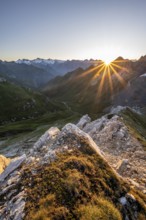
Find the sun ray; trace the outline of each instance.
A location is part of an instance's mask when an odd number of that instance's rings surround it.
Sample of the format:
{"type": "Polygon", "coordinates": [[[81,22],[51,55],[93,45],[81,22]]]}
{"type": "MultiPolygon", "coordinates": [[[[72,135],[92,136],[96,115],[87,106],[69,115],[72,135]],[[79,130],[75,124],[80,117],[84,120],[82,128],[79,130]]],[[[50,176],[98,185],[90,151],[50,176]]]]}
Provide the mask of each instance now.
{"type": "Polygon", "coordinates": [[[111,64],[110,67],[113,71],[115,75],[122,85],[125,86],[126,82],[124,80],[117,72],[111,64]]]}
{"type": "MultiPolygon", "coordinates": [[[[93,70],[94,71],[98,69],[99,69],[96,74],[95,73],[93,77],[88,79],[89,80],[87,86],[86,84],[86,88],[84,90],[84,94],[88,93],[90,87],[93,82],[97,76],[97,73],[99,75],[103,70],[105,67],[105,66],[103,63],[91,69],[89,70],[91,71],[88,71],[84,72],[83,74],[83,76],[79,76],[76,78],[81,77],[85,76],[84,75],[84,73],[87,75],[87,74],[92,73],[93,70]]],[[[84,99],[85,95],[81,98],[84,99]]]]}
{"type": "Polygon", "coordinates": [[[99,65],[92,68],[91,69],[84,72],[82,72],[84,73],[79,76],[79,77],[83,77],[87,75],[88,74],[89,74],[95,70],[96,70],[104,65],[102,62],[100,65],[99,63],[99,65]]]}
{"type": "MultiPolygon", "coordinates": [[[[91,83],[93,83],[103,70],[105,67],[106,66],[102,66],[102,68],[101,66],[98,72],[97,70],[97,72],[89,81],[88,85],[87,85],[85,90],[88,91],[89,87],[90,87],[91,83]]],[[[95,82],[95,84],[96,84],[96,83],[95,82]]]]}
{"type": "Polygon", "coordinates": [[[117,64],[116,65],[114,62],[110,64],[113,65],[113,66],[119,68],[117,69],[124,70],[126,72],[128,72],[128,69],[126,67],[120,66],[117,64]]]}
{"type": "Polygon", "coordinates": [[[118,65],[113,62],[112,64],[111,62],[111,66],[114,66],[121,70],[123,69],[123,67],[118,65]]]}
{"type": "Polygon", "coordinates": [[[107,68],[107,70],[108,76],[110,89],[111,93],[112,96],[113,94],[113,85],[111,76],[110,67],[109,65],[107,68]]]}
{"type": "Polygon", "coordinates": [[[96,71],[98,72],[93,76],[93,80],[97,78],[98,77],[105,67],[104,65],[98,70],[100,71],[96,71]]]}
{"type": "MultiPolygon", "coordinates": [[[[110,97],[112,98],[114,94],[114,85],[115,85],[114,81],[116,77],[117,79],[123,87],[125,86],[126,82],[122,76],[121,75],[122,72],[125,71],[126,67],[125,69],[124,67],[119,65],[120,63],[119,59],[117,63],[114,61],[108,64],[104,62],[103,62],[96,66],[87,70],[78,76],[79,77],[83,77],[89,74],[91,74],[89,78],[88,79],[88,84],[86,87],[84,92],[85,94],[83,97],[84,99],[90,88],[90,86],[97,86],[97,90],[96,101],[101,99],[102,98],[107,95],[108,97],[108,93],[112,95],[110,97]],[[104,91],[104,95],[103,93],[104,91]]],[[[122,64],[122,61],[121,62],[122,64]]]]}
{"type": "Polygon", "coordinates": [[[103,74],[101,78],[100,84],[98,90],[98,97],[102,96],[101,95],[104,83],[107,70],[107,66],[106,65],[103,73],[103,74]]]}

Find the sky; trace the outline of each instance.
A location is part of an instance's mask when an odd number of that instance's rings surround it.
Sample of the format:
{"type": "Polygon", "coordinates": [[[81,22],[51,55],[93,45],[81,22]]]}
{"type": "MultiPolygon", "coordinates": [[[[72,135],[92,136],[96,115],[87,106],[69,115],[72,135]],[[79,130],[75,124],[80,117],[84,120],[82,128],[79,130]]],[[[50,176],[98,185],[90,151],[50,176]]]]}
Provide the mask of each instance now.
{"type": "Polygon", "coordinates": [[[0,0],[0,60],[15,60],[25,58],[30,59],[34,59],[38,57],[48,59],[48,58],[57,59],[101,59],[106,61],[115,59],[116,57],[121,56],[131,59],[137,59],[141,56],[146,54],[146,0],[0,0]]]}

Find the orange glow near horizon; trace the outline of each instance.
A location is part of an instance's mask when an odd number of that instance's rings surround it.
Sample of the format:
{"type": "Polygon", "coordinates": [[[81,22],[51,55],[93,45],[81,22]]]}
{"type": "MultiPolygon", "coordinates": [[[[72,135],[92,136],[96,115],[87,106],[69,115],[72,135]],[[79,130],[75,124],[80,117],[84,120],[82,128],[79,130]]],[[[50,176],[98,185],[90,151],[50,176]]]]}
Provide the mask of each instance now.
{"type": "Polygon", "coordinates": [[[104,60],[104,65],[109,66],[110,65],[112,61],[107,61],[109,60],[105,61],[104,60]]]}
{"type": "MultiPolygon", "coordinates": [[[[97,86],[97,97],[100,98],[102,94],[103,88],[105,85],[108,90],[109,88],[109,92],[113,95],[114,87],[114,81],[115,79],[119,81],[122,86],[124,87],[126,83],[124,79],[120,74],[121,73],[127,72],[127,70],[122,64],[126,61],[120,60],[116,60],[114,61],[101,61],[101,63],[94,67],[86,71],[80,76],[78,77],[83,77],[88,74],[93,73],[93,71],[96,71],[94,75],[92,77],[90,81],[89,79],[89,84],[92,80],[92,82],[97,79],[98,76],[99,80],[97,86]],[[121,62],[121,66],[120,64],[121,62]]],[[[96,85],[95,83],[94,85],[96,85]]]]}

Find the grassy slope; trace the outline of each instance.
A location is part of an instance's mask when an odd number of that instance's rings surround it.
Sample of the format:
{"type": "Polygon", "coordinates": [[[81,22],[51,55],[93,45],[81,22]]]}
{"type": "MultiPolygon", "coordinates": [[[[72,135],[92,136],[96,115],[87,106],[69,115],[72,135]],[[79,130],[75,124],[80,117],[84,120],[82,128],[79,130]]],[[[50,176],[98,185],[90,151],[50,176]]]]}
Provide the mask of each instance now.
{"type": "Polygon", "coordinates": [[[65,125],[66,123],[71,122],[75,122],[80,116],[79,114],[71,111],[64,103],[52,101],[48,100],[45,96],[40,93],[27,88],[21,87],[13,83],[7,82],[0,82],[0,154],[6,155],[10,153],[11,156],[15,156],[20,153],[21,155],[21,150],[24,152],[28,150],[39,137],[48,129],[53,126],[61,127],[65,125]]]}
{"type": "Polygon", "coordinates": [[[138,113],[131,111],[128,107],[127,109],[123,111],[120,113],[123,118],[124,122],[129,129],[130,133],[131,131],[132,136],[133,136],[138,139],[146,151],[146,116],[144,115],[136,114],[138,113]]]}
{"type": "Polygon", "coordinates": [[[30,175],[32,175],[30,168],[28,168],[24,171],[22,185],[24,185],[27,193],[26,206],[25,210],[26,212],[25,220],[31,219],[34,220],[53,220],[70,219],[93,220],[99,219],[100,220],[122,220],[123,213],[123,209],[119,202],[119,198],[129,192],[137,198],[138,202],[138,220],[144,219],[146,212],[144,205],[145,197],[137,192],[132,191],[111,169],[105,161],[98,155],[84,147],[79,150],[75,150],[59,155],[57,160],[49,165],[46,165],[36,168],[37,171],[30,180],[30,175]]]}
{"type": "Polygon", "coordinates": [[[4,83],[0,83],[0,122],[5,121],[9,122],[14,121],[25,119],[29,119],[37,116],[37,117],[45,113],[50,112],[62,111],[66,110],[66,108],[63,103],[59,103],[51,101],[48,101],[46,97],[40,93],[27,88],[21,87],[15,84],[7,82],[2,82],[4,83]]]}
{"type": "Polygon", "coordinates": [[[54,124],[55,126],[56,122],[58,127],[62,127],[63,125],[69,121],[74,121],[80,116],[77,114],[73,114],[67,110],[63,110],[65,111],[60,111],[47,113],[34,119],[30,119],[16,122],[12,123],[9,123],[5,125],[0,126],[0,137],[4,137],[3,136],[5,133],[8,137],[9,136],[12,134],[16,134],[24,132],[30,132],[37,128],[37,127],[45,125],[53,126],[54,124]]]}
{"type": "Polygon", "coordinates": [[[16,153],[24,147],[28,146],[27,148],[33,145],[34,142],[50,127],[55,126],[60,127],[64,126],[67,122],[74,122],[81,116],[77,113],[74,113],[65,106],[65,104],[53,101],[48,101],[45,96],[37,92],[24,88],[12,83],[6,82],[2,82],[4,83],[0,83],[0,154],[6,154],[9,152],[13,151],[15,156],[16,153]]]}
{"type": "Polygon", "coordinates": [[[44,113],[48,110],[53,112],[53,105],[51,102],[47,102],[45,97],[39,93],[33,91],[29,89],[23,88],[19,86],[12,83],[6,82],[2,82],[4,83],[0,83],[0,110],[1,108],[0,115],[0,121],[7,121],[20,120],[23,118],[28,118],[35,117],[44,113]]]}

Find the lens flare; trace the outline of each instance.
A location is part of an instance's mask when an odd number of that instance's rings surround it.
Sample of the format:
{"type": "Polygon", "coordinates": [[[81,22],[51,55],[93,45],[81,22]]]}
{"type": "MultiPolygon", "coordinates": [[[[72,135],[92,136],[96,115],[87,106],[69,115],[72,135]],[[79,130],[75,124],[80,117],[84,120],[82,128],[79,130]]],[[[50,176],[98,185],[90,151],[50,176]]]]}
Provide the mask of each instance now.
{"type": "Polygon", "coordinates": [[[104,61],[104,63],[107,67],[108,66],[111,64],[111,61],[104,61]]]}
{"type": "Polygon", "coordinates": [[[95,66],[84,72],[78,77],[83,77],[89,74],[92,74],[92,76],[89,80],[89,85],[87,86],[89,90],[89,88],[92,81],[92,85],[96,85],[97,87],[97,97],[96,95],[97,100],[104,96],[105,92],[106,91],[112,95],[113,97],[114,89],[114,88],[116,84],[115,82],[118,81],[122,87],[124,87],[126,83],[125,79],[126,79],[122,73],[127,74],[127,69],[123,63],[126,62],[126,61],[122,59],[120,61],[120,59],[112,61],[109,59],[105,60],[107,61],[102,61],[96,66],[95,66]],[[95,74],[92,73],[95,72],[95,74]],[[104,90],[104,95],[103,93],[104,90]],[[98,81],[97,79],[98,77],[98,81]]]}
{"type": "Polygon", "coordinates": [[[111,64],[112,60],[113,59],[107,58],[105,59],[103,60],[105,61],[103,61],[106,66],[109,66],[111,64]]]}

